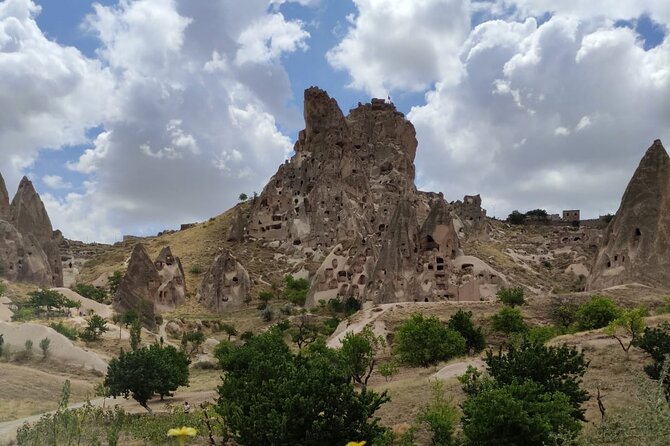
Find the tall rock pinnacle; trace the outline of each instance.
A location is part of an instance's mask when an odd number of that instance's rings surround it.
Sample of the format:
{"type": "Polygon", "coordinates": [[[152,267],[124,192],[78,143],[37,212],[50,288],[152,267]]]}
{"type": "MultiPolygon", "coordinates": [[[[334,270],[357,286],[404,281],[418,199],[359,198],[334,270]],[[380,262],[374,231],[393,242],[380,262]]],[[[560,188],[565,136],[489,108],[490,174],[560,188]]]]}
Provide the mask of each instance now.
{"type": "Polygon", "coordinates": [[[660,140],[655,140],[642,159],[624,193],[619,209],[607,228],[587,285],[587,289],[598,289],[631,282],[638,282],[650,285],[670,288],[670,215],[670,159],[660,140]]]}
{"type": "Polygon", "coordinates": [[[0,220],[10,221],[10,206],[9,197],[4,179],[0,173],[0,220]]]}

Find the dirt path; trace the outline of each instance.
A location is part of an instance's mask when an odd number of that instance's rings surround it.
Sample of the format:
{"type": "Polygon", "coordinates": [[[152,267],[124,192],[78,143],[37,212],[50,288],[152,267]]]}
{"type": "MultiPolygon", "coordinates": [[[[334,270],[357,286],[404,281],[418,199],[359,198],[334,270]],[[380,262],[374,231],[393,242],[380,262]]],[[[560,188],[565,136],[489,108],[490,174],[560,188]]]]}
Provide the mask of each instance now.
{"type": "Polygon", "coordinates": [[[373,330],[376,335],[384,336],[385,329],[384,324],[376,320],[389,310],[398,304],[393,303],[391,304],[383,304],[375,306],[364,307],[360,312],[355,315],[354,320],[350,323],[346,320],[340,323],[334,334],[328,340],[327,345],[332,348],[339,348],[343,339],[347,333],[360,333],[368,324],[373,324],[373,330]]]}
{"type": "MultiPolygon", "coordinates": [[[[166,411],[166,407],[169,403],[173,406],[181,406],[184,401],[188,401],[193,408],[205,401],[210,401],[215,402],[217,395],[215,390],[210,391],[188,392],[179,392],[173,397],[160,401],[160,398],[154,398],[148,404],[152,411],[158,413],[166,411]]],[[[0,445],[9,445],[16,440],[16,434],[18,429],[25,423],[33,423],[37,421],[44,415],[53,413],[56,411],[52,411],[6,422],[0,423],[0,445]]],[[[105,407],[112,408],[117,405],[125,411],[132,413],[146,413],[146,410],[133,400],[126,400],[122,398],[115,399],[111,398],[98,398],[90,401],[93,406],[98,407],[105,407]]],[[[70,409],[81,408],[86,402],[81,402],[69,405],[70,409]]]]}
{"type": "Polygon", "coordinates": [[[436,379],[443,380],[463,375],[467,370],[468,367],[471,366],[481,369],[483,369],[485,365],[484,361],[480,358],[467,359],[469,360],[453,363],[448,365],[444,367],[437,372],[432,375],[431,377],[436,379]]]}

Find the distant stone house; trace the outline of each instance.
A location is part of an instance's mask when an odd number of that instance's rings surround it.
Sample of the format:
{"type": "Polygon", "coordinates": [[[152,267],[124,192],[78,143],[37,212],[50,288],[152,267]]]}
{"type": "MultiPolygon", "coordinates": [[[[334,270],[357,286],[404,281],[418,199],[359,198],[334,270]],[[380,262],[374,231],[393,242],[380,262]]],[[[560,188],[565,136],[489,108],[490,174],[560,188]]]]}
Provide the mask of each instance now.
{"type": "Polygon", "coordinates": [[[562,218],[564,221],[575,222],[579,222],[580,220],[580,210],[563,210],[562,214],[562,218]]]}

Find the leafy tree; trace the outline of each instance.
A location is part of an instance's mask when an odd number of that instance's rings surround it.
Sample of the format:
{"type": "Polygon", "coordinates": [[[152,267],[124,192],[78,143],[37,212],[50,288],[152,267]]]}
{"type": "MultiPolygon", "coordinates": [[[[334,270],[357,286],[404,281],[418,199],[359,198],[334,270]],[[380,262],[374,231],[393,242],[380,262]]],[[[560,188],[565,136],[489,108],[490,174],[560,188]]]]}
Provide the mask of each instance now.
{"type": "Polygon", "coordinates": [[[248,197],[246,193],[240,193],[239,198],[238,196],[240,202],[241,201],[245,201],[249,198],[248,197]]]}
{"type": "Polygon", "coordinates": [[[30,298],[29,305],[34,308],[37,312],[41,312],[43,308],[48,318],[51,314],[52,309],[53,310],[65,308],[79,308],[81,304],[78,302],[68,299],[62,294],[56,291],[47,289],[42,289],[29,293],[30,298]]]}
{"type": "Polygon", "coordinates": [[[115,295],[122,280],[124,275],[123,272],[116,270],[118,271],[114,271],[112,275],[108,277],[107,281],[110,295],[115,295]]]}
{"type": "Polygon", "coordinates": [[[181,352],[185,354],[188,359],[191,359],[194,354],[198,351],[200,347],[205,341],[205,336],[203,332],[199,330],[194,331],[190,331],[182,333],[181,346],[181,352]]]}
{"type": "Polygon", "coordinates": [[[577,325],[582,330],[590,330],[605,327],[612,321],[621,316],[621,310],[614,302],[611,298],[603,296],[593,296],[590,301],[585,303],[580,306],[577,312],[577,325]]]}
{"type": "Polygon", "coordinates": [[[546,210],[542,209],[536,209],[525,212],[525,215],[527,218],[530,217],[542,222],[544,222],[548,221],[548,214],[546,210]]]}
{"type": "Polygon", "coordinates": [[[40,341],[39,346],[42,352],[43,361],[47,358],[49,351],[51,341],[47,336],[40,341]]]}
{"type": "Polygon", "coordinates": [[[526,339],[519,346],[509,345],[506,354],[499,353],[495,355],[489,350],[485,360],[488,367],[488,373],[500,384],[522,383],[526,380],[530,380],[540,385],[548,392],[560,392],[566,395],[573,408],[571,412],[575,418],[583,420],[584,411],[580,406],[589,399],[588,393],[581,388],[581,379],[588,367],[588,363],[585,359],[583,353],[578,352],[575,348],[566,345],[548,347],[540,344],[531,342],[526,339]]]}
{"type": "Polygon", "coordinates": [[[366,386],[376,364],[376,356],[380,348],[385,345],[383,338],[375,335],[369,327],[367,327],[359,333],[348,332],[343,338],[340,353],[344,366],[349,372],[354,382],[363,386],[366,386]]]}
{"type": "Polygon", "coordinates": [[[114,358],[110,361],[104,384],[111,396],[122,396],[126,398],[131,397],[147,410],[152,412],[147,403],[155,394],[164,396],[175,390],[181,385],[188,385],[188,359],[172,346],[163,347],[155,344],[149,347],[139,348],[128,353],[122,350],[118,358],[114,358]]]}
{"type": "Polygon", "coordinates": [[[414,314],[399,327],[395,334],[395,351],[400,361],[413,366],[427,366],[442,360],[447,360],[453,357],[464,354],[466,350],[466,340],[456,331],[449,328],[435,317],[424,318],[422,314],[414,314]]]}
{"type": "Polygon", "coordinates": [[[470,397],[462,404],[463,414],[463,432],[469,445],[488,446],[540,446],[551,444],[554,436],[560,432],[567,432],[573,437],[579,432],[581,425],[572,415],[573,409],[567,396],[560,392],[547,392],[544,386],[529,380],[520,383],[516,381],[509,384],[497,385],[489,382],[475,395],[470,397]]]}
{"type": "Polygon", "coordinates": [[[525,222],[526,216],[517,210],[515,210],[508,216],[507,221],[510,223],[516,225],[521,225],[525,222]]]}
{"type": "Polygon", "coordinates": [[[391,377],[395,375],[399,372],[399,367],[396,360],[394,358],[388,361],[381,363],[378,367],[379,372],[385,379],[387,383],[391,377]]]}
{"type": "MultiPolygon", "coordinates": [[[[661,379],[663,363],[670,360],[670,323],[664,323],[655,328],[645,328],[643,335],[635,340],[634,344],[649,354],[654,362],[643,367],[648,376],[656,380],[661,379]]],[[[664,379],[668,398],[670,399],[670,377],[666,374],[664,379]]]]}
{"type": "Polygon", "coordinates": [[[295,279],[290,275],[285,275],[284,280],[285,284],[283,292],[284,298],[296,305],[304,306],[308,290],[309,290],[309,281],[303,278],[295,279]]]}
{"type": "Polygon", "coordinates": [[[457,425],[459,421],[459,415],[457,410],[449,399],[446,398],[443,381],[436,380],[433,384],[433,394],[432,399],[428,405],[420,411],[418,421],[425,423],[432,435],[431,444],[435,446],[450,446],[458,444],[454,434],[457,425]]]}
{"type": "Polygon", "coordinates": [[[524,292],[523,288],[519,287],[512,288],[501,288],[497,291],[496,295],[497,299],[505,305],[513,307],[520,306],[525,304],[524,292]]]}
{"type": "Polygon", "coordinates": [[[557,325],[561,327],[567,328],[576,323],[577,322],[579,305],[564,298],[553,298],[549,305],[549,312],[551,320],[557,325]]]}
{"type": "Polygon", "coordinates": [[[491,317],[491,323],[493,330],[501,332],[508,335],[514,333],[521,333],[526,332],[528,328],[519,309],[505,306],[497,313],[491,317]]]}
{"type": "Polygon", "coordinates": [[[282,331],[275,328],[252,338],[242,346],[233,346],[219,358],[224,372],[222,385],[218,388],[219,397],[216,409],[233,435],[233,440],[240,444],[279,445],[299,444],[305,446],[328,445],[343,445],[353,439],[373,444],[385,431],[373,417],[378,408],[389,399],[385,393],[380,394],[364,389],[359,392],[355,391],[349,371],[343,368],[338,352],[326,347],[324,341],[315,342],[298,354],[292,353],[284,341],[282,331]]]}
{"type": "Polygon", "coordinates": [[[101,289],[89,284],[78,284],[73,287],[73,290],[79,294],[84,297],[98,302],[104,302],[107,298],[107,293],[105,290],[101,289]]]}
{"type": "Polygon", "coordinates": [[[312,322],[311,317],[304,313],[294,319],[288,331],[292,341],[297,345],[300,350],[305,346],[310,344],[318,338],[319,334],[318,326],[312,322]]]}
{"type": "Polygon", "coordinates": [[[80,335],[81,339],[87,342],[97,341],[102,335],[104,333],[108,330],[105,319],[97,314],[88,319],[88,323],[80,335]]]}
{"type": "Polygon", "coordinates": [[[644,317],[648,313],[645,308],[639,307],[634,309],[623,311],[620,316],[609,323],[605,330],[606,333],[616,339],[626,354],[639,336],[643,334],[645,327],[645,322],[644,317]],[[630,339],[626,345],[624,342],[624,337],[629,337],[630,339]]]}
{"type": "Polygon", "coordinates": [[[472,312],[459,309],[448,321],[447,326],[453,330],[457,331],[466,340],[466,350],[477,353],[483,350],[486,345],[485,337],[480,327],[475,328],[475,327],[472,321],[472,312]]]}
{"type": "Polygon", "coordinates": [[[237,330],[232,324],[224,323],[220,326],[222,331],[228,335],[228,338],[229,342],[232,336],[237,336],[238,334],[237,330]]]}
{"type": "Polygon", "coordinates": [[[141,321],[138,317],[131,322],[130,335],[130,345],[132,350],[134,351],[138,350],[140,345],[141,339],[141,327],[142,329],[141,321]]]}

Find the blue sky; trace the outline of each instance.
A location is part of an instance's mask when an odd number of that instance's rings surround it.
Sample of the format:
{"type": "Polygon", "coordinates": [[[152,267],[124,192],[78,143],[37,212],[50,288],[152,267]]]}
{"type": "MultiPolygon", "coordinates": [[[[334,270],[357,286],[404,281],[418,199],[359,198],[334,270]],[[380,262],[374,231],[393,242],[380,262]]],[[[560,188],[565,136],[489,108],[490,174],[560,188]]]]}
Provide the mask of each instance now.
{"type": "Polygon", "coordinates": [[[670,7],[662,0],[624,1],[617,3],[534,0],[426,0],[411,2],[396,0],[219,0],[203,3],[183,0],[57,1],[2,0],[0,10],[0,110],[0,169],[11,193],[23,174],[32,177],[55,223],[68,237],[111,242],[128,233],[145,235],[217,214],[232,206],[240,192],[259,191],[287,156],[302,125],[302,90],[314,84],[329,91],[345,112],[360,101],[388,94],[418,129],[417,187],[443,192],[449,201],[480,192],[490,215],[504,216],[512,210],[580,208],[589,217],[616,210],[625,185],[646,148],[657,138],[670,141],[670,45],[668,38],[670,7]]]}

